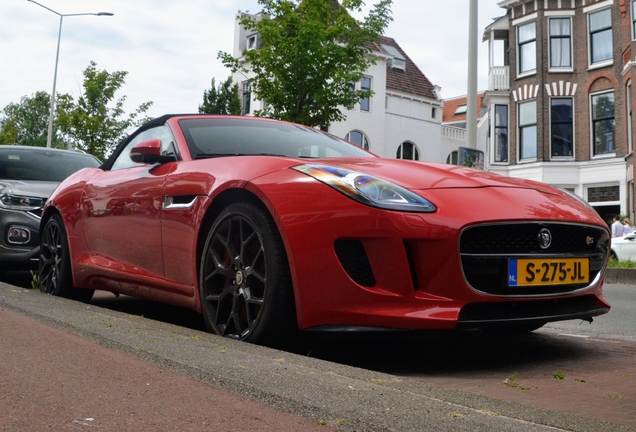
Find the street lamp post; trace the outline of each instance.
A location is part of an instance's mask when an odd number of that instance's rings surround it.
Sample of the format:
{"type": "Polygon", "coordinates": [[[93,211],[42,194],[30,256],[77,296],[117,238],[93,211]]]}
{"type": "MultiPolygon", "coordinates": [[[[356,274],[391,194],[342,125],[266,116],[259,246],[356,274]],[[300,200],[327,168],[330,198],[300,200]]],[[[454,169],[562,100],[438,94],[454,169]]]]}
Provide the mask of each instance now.
{"type": "MultiPolygon", "coordinates": [[[[74,16],[90,15],[99,16],[112,16],[115,14],[108,12],[86,13],[62,14],[33,0],[26,0],[54,13],[60,17],[59,29],[54,73],[53,86],[51,97],[49,121],[48,124],[47,143],[47,147],[50,148],[52,144],[53,124],[55,106],[56,92],[56,84],[58,65],[61,36],[63,17],[74,16]]],[[[71,148],[70,142],[67,148],[71,148]]]]}

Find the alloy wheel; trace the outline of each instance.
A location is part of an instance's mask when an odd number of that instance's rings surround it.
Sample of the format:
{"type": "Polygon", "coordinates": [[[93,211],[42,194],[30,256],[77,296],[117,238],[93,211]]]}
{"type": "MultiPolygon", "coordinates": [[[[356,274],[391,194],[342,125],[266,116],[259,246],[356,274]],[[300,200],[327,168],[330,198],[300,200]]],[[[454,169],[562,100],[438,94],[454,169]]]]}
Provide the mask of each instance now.
{"type": "Polygon", "coordinates": [[[243,215],[231,215],[218,224],[206,246],[202,274],[203,298],[210,313],[210,320],[215,332],[220,335],[236,339],[245,339],[255,327],[264,304],[267,281],[266,260],[263,242],[256,227],[243,215]]]}
{"type": "Polygon", "coordinates": [[[60,276],[62,257],[62,236],[59,225],[53,221],[47,224],[43,235],[40,249],[39,264],[40,267],[39,274],[40,281],[39,282],[41,291],[48,294],[53,294],[57,292],[60,281],[60,276]]]}

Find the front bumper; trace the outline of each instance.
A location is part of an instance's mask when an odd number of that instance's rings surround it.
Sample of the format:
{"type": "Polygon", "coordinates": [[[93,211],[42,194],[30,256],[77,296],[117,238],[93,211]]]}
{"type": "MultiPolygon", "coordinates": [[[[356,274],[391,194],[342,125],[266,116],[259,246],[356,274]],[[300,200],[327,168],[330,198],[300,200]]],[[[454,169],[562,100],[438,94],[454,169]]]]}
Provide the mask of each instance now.
{"type": "Polygon", "coordinates": [[[461,189],[430,190],[421,194],[439,207],[437,212],[427,214],[386,211],[361,205],[322,185],[304,180],[301,188],[283,188],[288,178],[281,179],[273,176],[257,186],[264,192],[257,194],[268,199],[286,246],[294,288],[298,322],[300,329],[340,328],[377,328],[412,330],[501,327],[573,319],[588,319],[608,312],[609,306],[602,298],[602,285],[607,259],[605,241],[609,236],[602,220],[575,202],[529,189],[493,188],[466,191],[461,189]],[[536,255],[547,258],[561,257],[590,259],[588,282],[583,284],[512,288],[507,285],[507,258],[531,258],[536,255]],[[544,251],[537,245],[537,233],[546,226],[554,235],[554,245],[544,251]],[[475,231],[477,235],[467,243],[461,241],[463,231],[493,225],[493,232],[475,231]],[[513,245],[508,244],[508,230],[517,237],[513,245]],[[505,234],[500,242],[490,243],[500,232],[505,234]],[[525,206],[509,205],[516,202],[529,203],[525,206]],[[533,242],[527,249],[526,238],[533,242]]]}
{"type": "Polygon", "coordinates": [[[28,212],[2,209],[0,212],[0,269],[5,270],[14,270],[35,269],[38,265],[40,242],[40,235],[39,231],[40,219],[37,212],[28,212]],[[10,234],[17,230],[22,233],[27,233],[25,237],[19,239],[10,234]]]}

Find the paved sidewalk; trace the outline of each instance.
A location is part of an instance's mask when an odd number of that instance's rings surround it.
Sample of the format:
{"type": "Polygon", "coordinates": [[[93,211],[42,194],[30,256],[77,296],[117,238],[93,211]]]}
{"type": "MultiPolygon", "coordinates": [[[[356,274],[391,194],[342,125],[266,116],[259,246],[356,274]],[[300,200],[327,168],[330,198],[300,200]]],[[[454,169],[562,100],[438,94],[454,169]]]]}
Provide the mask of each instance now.
{"type": "Polygon", "coordinates": [[[0,309],[0,407],[0,431],[64,431],[68,430],[149,431],[171,430],[180,431],[196,430],[217,431],[326,431],[330,429],[296,415],[283,413],[265,405],[136,358],[51,326],[10,309],[0,309]]]}
{"type": "Polygon", "coordinates": [[[596,432],[633,430],[626,426],[485,396],[431,384],[314,359],[220,338],[213,335],[50,296],[0,283],[0,425],[0,430],[32,431],[47,430],[179,430],[204,431],[273,430],[414,431],[546,431],[563,430],[596,432]]]}

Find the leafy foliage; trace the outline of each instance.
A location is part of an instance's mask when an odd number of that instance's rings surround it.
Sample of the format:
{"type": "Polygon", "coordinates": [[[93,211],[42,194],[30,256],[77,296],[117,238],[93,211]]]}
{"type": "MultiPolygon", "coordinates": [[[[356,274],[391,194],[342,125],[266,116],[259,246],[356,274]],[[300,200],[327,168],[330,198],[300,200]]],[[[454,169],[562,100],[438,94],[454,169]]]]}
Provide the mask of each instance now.
{"type": "Polygon", "coordinates": [[[115,100],[115,94],[123,85],[128,72],[124,71],[117,71],[110,73],[105,70],[98,70],[95,62],[91,62],[89,66],[84,70],[83,94],[76,100],[70,94],[63,94],[58,97],[57,111],[58,117],[56,121],[60,130],[77,148],[104,160],[116,145],[126,134],[127,129],[144,123],[149,118],[140,116],[146,112],[153,102],[146,102],[140,105],[133,113],[126,116],[123,107],[126,95],[115,100]],[[113,107],[108,105],[114,101],[113,107]]]}
{"type": "MultiPolygon", "coordinates": [[[[23,96],[19,103],[11,103],[4,108],[0,120],[0,144],[14,144],[45,147],[47,142],[48,122],[50,111],[50,95],[43,91],[39,91],[31,96],[23,96]]],[[[65,147],[65,145],[57,135],[56,129],[54,127],[53,132],[52,147],[65,147]]]]}
{"type": "Polygon", "coordinates": [[[253,91],[257,99],[267,102],[265,108],[254,113],[259,116],[266,116],[313,126],[327,126],[333,122],[344,120],[345,116],[341,111],[341,107],[351,107],[361,99],[372,95],[371,91],[353,90],[351,84],[359,81],[376,59],[370,56],[369,43],[375,41],[391,21],[390,12],[391,0],[380,0],[362,21],[353,18],[350,12],[362,12],[363,0],[342,0],[341,4],[333,0],[258,0],[263,7],[263,16],[241,15],[239,21],[246,29],[258,32],[258,49],[245,50],[243,59],[235,59],[229,54],[219,51],[218,56],[233,73],[239,71],[254,76],[251,80],[253,91]]]}
{"type": "Polygon", "coordinates": [[[241,103],[239,95],[239,89],[238,84],[232,82],[232,78],[228,77],[226,81],[219,83],[218,88],[213,77],[211,81],[211,88],[204,91],[203,104],[199,106],[199,113],[212,114],[222,114],[241,115],[241,103]]]}

